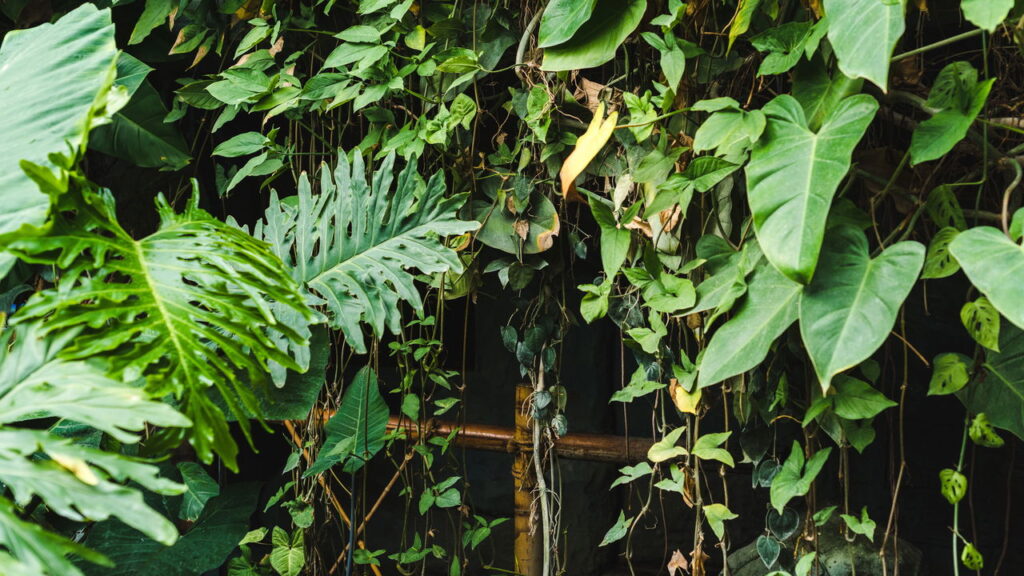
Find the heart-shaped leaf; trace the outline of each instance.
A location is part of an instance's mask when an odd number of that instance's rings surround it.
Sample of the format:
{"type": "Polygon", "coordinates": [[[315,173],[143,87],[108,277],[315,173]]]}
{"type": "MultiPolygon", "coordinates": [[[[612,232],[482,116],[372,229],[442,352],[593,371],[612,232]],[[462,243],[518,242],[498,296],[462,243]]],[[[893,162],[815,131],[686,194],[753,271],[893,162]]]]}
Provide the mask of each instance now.
{"type": "Polygon", "coordinates": [[[966,493],[968,483],[967,479],[961,472],[951,469],[942,469],[939,474],[941,492],[950,504],[955,504],[961,500],[966,493]]]}
{"type": "Polygon", "coordinates": [[[854,227],[842,226],[832,229],[823,251],[822,267],[815,279],[804,291],[800,301],[800,325],[802,338],[811,358],[823,390],[827,391],[834,376],[868,358],[885,340],[893,326],[900,306],[909,293],[923,265],[925,248],[917,242],[902,242],[889,247],[873,260],[869,257],[867,240],[862,231],[854,227]]]}
{"type": "Polygon", "coordinates": [[[928,395],[945,395],[954,393],[965,387],[970,379],[970,369],[971,359],[959,353],[944,353],[936,356],[933,362],[933,371],[929,385],[928,395]]]}
{"type": "Polygon", "coordinates": [[[961,320],[964,326],[976,342],[984,347],[999,352],[998,344],[1000,327],[1000,317],[998,312],[987,298],[981,297],[975,301],[966,303],[961,310],[961,320]]]}
{"type": "Polygon", "coordinates": [[[767,526],[774,536],[782,542],[795,534],[799,527],[799,515],[793,508],[785,508],[781,514],[772,508],[768,510],[766,522],[767,526]]]}
{"type": "Polygon", "coordinates": [[[790,279],[805,284],[810,282],[814,274],[825,231],[826,221],[834,194],[849,168],[853,151],[871,122],[878,107],[877,103],[871,96],[859,95],[846,98],[827,116],[818,133],[810,131],[802,106],[790,95],[780,95],[762,109],[768,118],[765,132],[753,149],[750,162],[746,170],[748,197],[760,246],[770,262],[790,279]]]}
{"type": "Polygon", "coordinates": [[[975,227],[960,234],[950,245],[950,251],[960,264],[970,280],[1007,319],[1018,327],[1024,329],[1024,282],[1020,282],[1024,268],[1024,248],[1012,241],[999,230],[991,227],[975,227]]]}
{"type": "Polygon", "coordinates": [[[905,31],[904,0],[824,0],[824,6],[829,22],[828,38],[837,57],[840,70],[847,76],[853,78],[863,78],[872,82],[885,91],[887,87],[890,59],[897,42],[905,31]]]}
{"type": "Polygon", "coordinates": [[[756,548],[759,556],[766,568],[771,568],[777,561],[781,552],[781,547],[779,542],[772,537],[767,535],[760,535],[756,542],[756,548]]]}
{"type": "Polygon", "coordinates": [[[763,263],[755,272],[749,285],[747,296],[740,305],[736,314],[716,331],[705,352],[700,366],[698,386],[702,388],[712,385],[753,368],[765,358],[772,343],[796,320],[798,313],[798,301],[802,286],[788,279],[767,263],[763,263]]]}
{"type": "Polygon", "coordinates": [[[961,5],[965,18],[980,28],[983,28],[991,32],[995,31],[996,27],[1005,20],[1010,11],[1014,6],[1014,0],[963,0],[961,5]]]}

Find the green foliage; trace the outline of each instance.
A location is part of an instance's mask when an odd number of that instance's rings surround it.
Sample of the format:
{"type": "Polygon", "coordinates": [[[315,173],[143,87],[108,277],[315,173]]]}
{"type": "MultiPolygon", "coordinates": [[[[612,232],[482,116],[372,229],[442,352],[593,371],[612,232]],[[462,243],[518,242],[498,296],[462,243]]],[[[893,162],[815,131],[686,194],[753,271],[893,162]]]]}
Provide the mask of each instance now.
{"type": "Polygon", "coordinates": [[[812,483],[819,473],[826,462],[831,452],[831,448],[825,448],[813,454],[805,460],[804,451],[797,442],[794,442],[789,455],[771,482],[770,494],[771,504],[780,514],[792,498],[805,495],[810,489],[812,483]]]}
{"type": "MultiPolygon", "coordinates": [[[[591,11],[583,24],[575,24],[582,19],[579,14],[574,14],[567,27],[575,31],[558,34],[549,33],[541,39],[546,42],[542,66],[544,70],[559,71],[590,68],[601,65],[615,57],[618,47],[639,25],[647,7],[647,0],[595,0],[591,11]],[[569,39],[561,40],[570,33],[569,39]]],[[[555,9],[560,10],[565,3],[554,2],[547,10],[555,9]]],[[[551,16],[550,21],[557,16],[551,16]]]]}
{"type": "Polygon", "coordinates": [[[347,388],[337,411],[327,424],[325,428],[327,435],[320,453],[314,463],[306,472],[307,476],[321,473],[336,464],[344,462],[344,471],[350,473],[357,471],[383,447],[385,430],[389,413],[388,408],[379,392],[376,373],[369,367],[363,367],[347,388]]]}

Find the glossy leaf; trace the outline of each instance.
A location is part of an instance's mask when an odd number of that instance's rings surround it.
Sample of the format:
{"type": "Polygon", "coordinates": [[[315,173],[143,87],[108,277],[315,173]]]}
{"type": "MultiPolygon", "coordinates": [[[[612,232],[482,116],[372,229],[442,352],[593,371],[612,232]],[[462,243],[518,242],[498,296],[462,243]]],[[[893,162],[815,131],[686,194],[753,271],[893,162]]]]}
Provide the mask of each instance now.
{"type": "Polygon", "coordinates": [[[890,60],[896,45],[905,30],[904,0],[824,0],[824,8],[829,20],[828,38],[837,57],[840,70],[849,78],[863,78],[870,81],[883,90],[887,91],[890,60]]]}
{"type": "Polygon", "coordinates": [[[902,242],[888,247],[875,259],[870,258],[866,236],[858,228],[843,226],[831,230],[823,251],[822,263],[815,280],[804,291],[800,301],[800,321],[801,335],[823,390],[827,391],[835,375],[858,364],[869,357],[884,343],[894,325],[898,311],[916,281],[923,264],[925,248],[916,242],[902,242]]]}
{"type": "Polygon", "coordinates": [[[983,226],[964,231],[950,244],[950,251],[960,264],[970,280],[987,298],[996,309],[1012,323],[1020,328],[1024,328],[1024,282],[1019,281],[1024,270],[1024,248],[1010,240],[999,229],[983,226]]]}
{"type": "Polygon", "coordinates": [[[553,0],[547,4],[541,17],[538,35],[538,48],[546,48],[566,42],[589,20],[593,12],[597,0],[553,0]]]}
{"type": "Polygon", "coordinates": [[[596,0],[592,13],[586,23],[580,27],[570,39],[557,45],[545,48],[541,68],[547,71],[560,71],[584,69],[599,66],[614,58],[618,48],[640,23],[647,7],[647,0],[596,0]]]}
{"type": "MultiPolygon", "coordinates": [[[[32,162],[54,178],[58,167],[49,159],[51,153],[77,158],[96,117],[104,113],[105,96],[114,82],[117,53],[109,10],[99,10],[88,2],[53,23],[7,33],[0,48],[0,86],[8,87],[0,95],[0,109],[4,110],[0,128],[4,136],[0,142],[0,202],[4,206],[0,216],[0,237],[22,237],[29,227],[43,226],[50,210],[51,200],[21,168],[21,161],[32,162]]],[[[0,253],[0,275],[5,274],[13,263],[11,255],[0,253]]]]}
{"type": "Polygon", "coordinates": [[[746,171],[748,196],[758,240],[765,255],[771,263],[790,279],[805,284],[814,277],[832,198],[849,169],[852,153],[874,116],[878,105],[871,96],[861,95],[845,98],[827,117],[817,134],[809,130],[802,106],[790,95],[781,95],[765,106],[764,113],[769,117],[765,133],[754,148],[746,171]]]}
{"type": "Polygon", "coordinates": [[[704,388],[751,369],[759,364],[766,356],[773,342],[796,320],[798,315],[798,301],[803,287],[791,281],[769,265],[763,263],[755,272],[748,286],[746,297],[740,304],[734,316],[714,333],[700,364],[698,386],[704,388]]]}

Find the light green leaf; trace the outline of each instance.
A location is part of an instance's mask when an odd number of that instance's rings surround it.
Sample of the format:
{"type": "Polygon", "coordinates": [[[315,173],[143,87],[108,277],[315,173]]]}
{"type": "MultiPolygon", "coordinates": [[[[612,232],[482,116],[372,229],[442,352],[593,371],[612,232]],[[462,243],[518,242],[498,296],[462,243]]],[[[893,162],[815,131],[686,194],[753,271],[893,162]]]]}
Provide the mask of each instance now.
{"type": "Polygon", "coordinates": [[[591,16],[567,41],[545,49],[541,69],[548,71],[561,71],[591,68],[602,65],[613,58],[619,46],[639,25],[647,6],[647,0],[596,0],[591,16]]]}
{"type": "Polygon", "coordinates": [[[828,458],[832,448],[825,448],[815,453],[806,463],[803,450],[798,443],[794,441],[789,455],[773,479],[770,488],[770,498],[772,506],[781,514],[786,505],[792,498],[806,495],[810,489],[814,480],[820,472],[828,458]]]}
{"type": "Polygon", "coordinates": [[[299,576],[305,563],[304,531],[296,530],[293,538],[289,539],[287,533],[279,527],[275,526],[272,533],[272,541],[273,547],[270,554],[270,563],[275,572],[281,576],[299,576]]]}
{"type": "Polygon", "coordinates": [[[1024,270],[1024,248],[1010,240],[1000,230],[990,227],[976,227],[961,233],[950,245],[950,251],[960,264],[970,280],[1009,321],[1020,328],[1024,328],[1024,282],[1019,281],[1024,270]]]}
{"type": "Polygon", "coordinates": [[[538,48],[547,48],[569,41],[573,36],[590,18],[597,0],[552,0],[547,4],[541,17],[538,38],[538,48]]]}
{"type": "Polygon", "coordinates": [[[308,178],[300,176],[297,205],[281,202],[274,192],[264,220],[256,225],[254,236],[271,244],[273,252],[284,261],[295,280],[305,285],[327,309],[330,327],[343,330],[347,344],[359,352],[366,351],[361,325],[370,325],[375,336],[382,337],[386,329],[397,334],[401,326],[400,300],[406,302],[416,311],[423,311],[422,300],[414,282],[413,268],[423,274],[462,273],[463,265],[456,252],[440,242],[444,236],[461,234],[479,227],[477,222],[459,220],[455,214],[465,201],[465,194],[446,198],[443,174],[437,173],[424,183],[414,163],[408,164],[398,177],[397,186],[393,190],[395,154],[389,154],[373,175],[372,186],[366,179],[366,166],[358,153],[350,163],[345,154],[339,154],[338,164],[333,173],[323,165],[319,194],[314,196],[308,178]]]}
{"type": "Polygon", "coordinates": [[[870,518],[866,507],[863,507],[859,518],[855,516],[844,514],[839,515],[851,532],[867,537],[869,541],[873,542],[874,533],[876,528],[876,523],[870,518]]]}
{"type": "Polygon", "coordinates": [[[973,88],[971,101],[968,108],[962,109],[958,107],[948,108],[939,112],[930,118],[920,123],[914,131],[912,136],[910,150],[912,165],[941,158],[966,136],[970,127],[984,106],[995,80],[992,78],[978,84],[973,88]]]}
{"type": "Polygon", "coordinates": [[[876,351],[886,339],[894,324],[900,307],[916,281],[923,264],[925,247],[915,242],[901,242],[887,248],[875,259],[870,259],[866,237],[861,230],[847,225],[832,229],[823,249],[822,263],[814,281],[804,291],[800,301],[800,325],[802,338],[813,363],[823,391],[827,391],[835,375],[860,363],[876,351]]]}
{"type": "Polygon", "coordinates": [[[968,332],[977,343],[990,350],[998,352],[999,348],[1000,317],[998,312],[992,305],[987,298],[982,297],[973,302],[967,302],[963,307],[960,314],[961,321],[968,332]]]}
{"type": "Polygon", "coordinates": [[[1001,448],[1005,443],[1004,439],[996,432],[984,413],[978,413],[972,420],[969,426],[969,435],[973,442],[980,446],[991,448],[1001,448]]]}
{"type": "Polygon", "coordinates": [[[174,4],[166,0],[146,0],[144,9],[136,22],[131,34],[128,44],[133,45],[140,43],[155,29],[164,23],[174,8],[174,4]]]}
{"type": "Polygon", "coordinates": [[[609,489],[619,485],[626,484],[652,473],[652,467],[646,462],[641,462],[634,466],[626,466],[618,470],[622,475],[614,480],[609,489]]]}
{"type": "Polygon", "coordinates": [[[1014,6],[1014,0],[962,0],[961,7],[965,18],[980,28],[993,32],[1007,17],[1010,11],[1014,6]]]}
{"type": "MultiPolygon", "coordinates": [[[[29,227],[43,226],[50,210],[51,200],[21,168],[22,160],[38,165],[48,178],[58,178],[57,166],[48,157],[56,152],[72,159],[78,158],[89,130],[104,111],[105,95],[114,82],[117,53],[109,10],[99,10],[87,2],[52,24],[47,23],[27,30],[14,30],[7,33],[0,48],[0,86],[7,87],[0,96],[0,109],[5,111],[0,122],[0,202],[4,206],[0,218],[0,237],[16,238],[26,236],[29,227]]],[[[13,262],[11,255],[0,253],[0,275],[6,274],[13,262]]]]}
{"type": "Polygon", "coordinates": [[[368,365],[359,371],[346,390],[338,410],[325,426],[326,438],[314,464],[304,473],[305,478],[322,472],[344,460],[344,471],[350,473],[358,470],[383,447],[389,410],[380,393],[375,372],[368,365]],[[343,441],[349,445],[345,450],[336,450],[343,441]]]}
{"type": "Polygon", "coordinates": [[[936,279],[948,277],[957,272],[961,267],[949,251],[949,246],[959,233],[958,229],[948,226],[939,230],[933,238],[927,249],[922,278],[927,279],[936,279]]]}
{"type": "Polygon", "coordinates": [[[947,468],[940,471],[939,475],[940,483],[940,491],[950,504],[957,504],[966,494],[968,483],[967,478],[959,471],[947,468]]]}
{"type": "Polygon", "coordinates": [[[810,132],[802,107],[791,95],[780,95],[765,106],[764,113],[769,117],[765,133],[754,148],[746,171],[749,203],[753,214],[755,229],[761,248],[770,262],[790,279],[807,285],[814,276],[824,235],[827,217],[834,194],[849,169],[852,153],[873,118],[878,106],[874,99],[866,95],[851,96],[843,100],[827,117],[818,133],[810,132]]]}
{"type": "Polygon", "coordinates": [[[751,369],[759,364],[766,356],[772,344],[798,317],[798,302],[802,287],[784,276],[765,262],[755,272],[748,286],[746,297],[740,304],[735,315],[714,333],[700,364],[698,386],[704,388],[751,369]]]}
{"type": "Polygon", "coordinates": [[[828,38],[837,56],[840,70],[849,78],[863,78],[870,81],[883,90],[887,90],[890,60],[896,45],[905,30],[904,0],[824,0],[824,8],[829,20],[828,38]]]}
{"type": "Polygon", "coordinates": [[[970,570],[980,571],[984,566],[984,559],[982,554],[973,543],[966,543],[961,553],[960,559],[964,566],[970,570]]]}
{"type": "Polygon", "coordinates": [[[703,507],[704,514],[717,538],[720,540],[725,536],[725,530],[724,521],[731,520],[740,517],[731,511],[724,504],[715,503],[703,507]]]}
{"type": "Polygon", "coordinates": [[[691,450],[691,454],[700,459],[705,460],[715,460],[731,467],[735,466],[734,460],[731,454],[720,446],[725,443],[731,435],[731,431],[721,433],[705,434],[696,439],[691,450]]]}
{"type": "Polygon", "coordinates": [[[592,197],[589,203],[593,215],[601,231],[600,238],[600,251],[603,269],[608,280],[615,277],[627,257],[631,241],[631,234],[630,230],[620,226],[616,220],[610,206],[601,199],[596,197],[592,197]]]}
{"type": "Polygon", "coordinates": [[[733,17],[729,32],[728,50],[730,49],[737,38],[746,32],[749,28],[755,12],[761,3],[761,0],[739,0],[736,12],[733,17]]]}
{"type": "Polygon", "coordinates": [[[624,512],[620,511],[618,519],[616,522],[607,532],[598,547],[602,547],[622,539],[626,534],[632,524],[633,518],[627,518],[624,516],[624,512]]]}
{"type": "Polygon", "coordinates": [[[946,395],[954,393],[965,387],[970,379],[969,371],[971,360],[962,354],[954,353],[943,353],[935,357],[932,368],[933,370],[929,385],[928,395],[946,395]]]}
{"type": "Polygon", "coordinates": [[[689,454],[683,446],[676,446],[676,444],[685,431],[685,427],[679,427],[666,434],[663,439],[653,444],[649,450],[647,456],[650,462],[659,463],[689,454]]]}

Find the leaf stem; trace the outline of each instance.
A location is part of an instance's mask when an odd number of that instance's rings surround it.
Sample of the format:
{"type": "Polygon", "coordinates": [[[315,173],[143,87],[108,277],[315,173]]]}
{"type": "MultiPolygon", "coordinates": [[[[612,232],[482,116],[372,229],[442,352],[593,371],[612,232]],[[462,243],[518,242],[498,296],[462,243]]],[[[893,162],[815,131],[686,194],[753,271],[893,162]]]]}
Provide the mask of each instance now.
{"type": "Polygon", "coordinates": [[[984,31],[979,28],[932,43],[894,56],[891,58],[890,62],[896,62],[904,59],[913,56],[939,48],[980,35],[984,31]]]}

